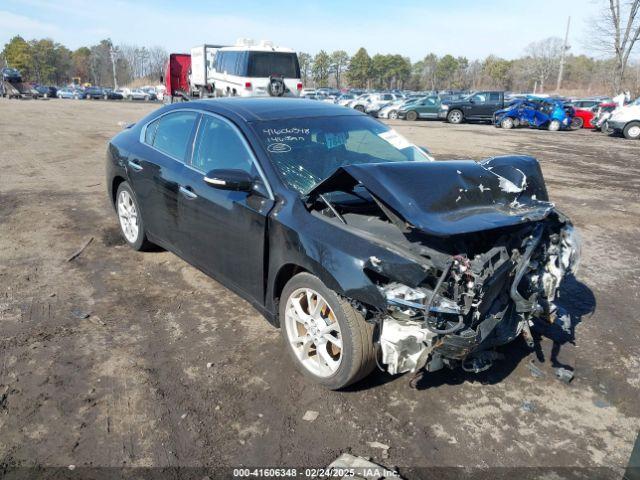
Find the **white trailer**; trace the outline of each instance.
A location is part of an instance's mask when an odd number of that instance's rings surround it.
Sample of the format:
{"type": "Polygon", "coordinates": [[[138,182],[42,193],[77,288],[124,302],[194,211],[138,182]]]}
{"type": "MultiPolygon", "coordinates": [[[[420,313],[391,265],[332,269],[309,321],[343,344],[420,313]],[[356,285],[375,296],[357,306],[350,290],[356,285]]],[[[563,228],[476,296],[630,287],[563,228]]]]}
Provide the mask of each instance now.
{"type": "Polygon", "coordinates": [[[205,44],[191,48],[191,68],[189,76],[189,80],[191,95],[197,95],[201,98],[205,98],[209,96],[213,93],[213,85],[212,81],[215,64],[217,50],[223,47],[220,45],[205,44]]]}

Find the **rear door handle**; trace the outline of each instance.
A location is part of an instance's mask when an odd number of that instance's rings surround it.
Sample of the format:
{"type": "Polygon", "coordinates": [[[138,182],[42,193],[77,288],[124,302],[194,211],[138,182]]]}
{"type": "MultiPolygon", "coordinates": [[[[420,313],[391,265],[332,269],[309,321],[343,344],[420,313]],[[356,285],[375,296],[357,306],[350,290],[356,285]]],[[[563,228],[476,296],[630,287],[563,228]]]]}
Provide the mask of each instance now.
{"type": "Polygon", "coordinates": [[[194,199],[198,197],[199,196],[188,187],[180,186],[179,189],[180,193],[181,193],[186,197],[190,199],[194,199]]]}
{"type": "Polygon", "coordinates": [[[139,171],[138,172],[143,170],[143,168],[138,162],[138,160],[129,160],[127,165],[135,171],[139,171]]]}

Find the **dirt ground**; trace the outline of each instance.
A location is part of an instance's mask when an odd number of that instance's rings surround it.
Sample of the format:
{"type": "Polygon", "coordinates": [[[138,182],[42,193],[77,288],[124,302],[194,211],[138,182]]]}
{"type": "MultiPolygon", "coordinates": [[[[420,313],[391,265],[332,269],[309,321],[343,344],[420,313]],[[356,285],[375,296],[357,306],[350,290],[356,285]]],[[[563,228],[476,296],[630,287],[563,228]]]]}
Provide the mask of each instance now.
{"type": "Polygon", "coordinates": [[[553,201],[575,221],[584,241],[581,271],[561,292],[576,321],[575,345],[565,343],[556,359],[545,339],[541,378],[533,375],[529,363],[535,356],[519,341],[503,350],[508,358],[486,373],[475,375],[447,370],[431,374],[410,389],[408,375],[394,377],[380,372],[345,392],[330,392],[305,380],[294,369],[275,330],[247,303],[169,252],[136,253],[125,246],[105,192],[104,155],[107,142],[126,123],[135,121],[159,105],[93,101],[0,101],[0,472],[19,466],[311,466],[324,467],[343,452],[361,455],[388,466],[396,466],[409,478],[423,475],[410,467],[474,467],[495,472],[504,467],[610,467],[608,474],[618,475],[626,466],[640,427],[640,143],[589,132],[503,131],[487,125],[450,125],[437,122],[394,122],[395,128],[417,144],[429,147],[437,159],[483,157],[522,152],[539,158],[553,201]],[[575,368],[575,379],[568,385],[556,379],[552,366],[561,364],[575,368]],[[71,263],[65,260],[91,237],[94,241],[71,263]],[[320,413],[313,423],[302,419],[308,409],[320,413]],[[390,447],[387,452],[368,443],[377,441],[390,447]]]}

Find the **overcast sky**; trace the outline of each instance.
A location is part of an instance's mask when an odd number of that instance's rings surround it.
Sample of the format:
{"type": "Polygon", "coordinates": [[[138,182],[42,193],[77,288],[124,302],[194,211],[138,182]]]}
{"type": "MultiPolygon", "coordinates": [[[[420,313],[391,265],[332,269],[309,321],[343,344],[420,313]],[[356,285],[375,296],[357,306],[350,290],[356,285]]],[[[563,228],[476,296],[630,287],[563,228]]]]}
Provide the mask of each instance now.
{"type": "Polygon", "coordinates": [[[195,1],[141,0],[137,1],[69,0],[0,0],[0,48],[16,33],[27,39],[49,37],[71,48],[94,44],[104,38],[110,38],[117,44],[161,45],[171,52],[188,52],[191,47],[201,43],[232,44],[240,37],[274,40],[275,44],[313,53],[323,48],[328,51],[343,49],[352,54],[362,45],[371,53],[400,53],[416,61],[429,53],[461,55],[473,59],[493,54],[508,58],[518,57],[529,42],[552,36],[564,37],[567,19],[571,15],[570,45],[573,53],[590,53],[583,44],[589,31],[588,20],[596,14],[603,0],[485,0],[399,0],[392,2],[333,0],[276,0],[195,1]]]}

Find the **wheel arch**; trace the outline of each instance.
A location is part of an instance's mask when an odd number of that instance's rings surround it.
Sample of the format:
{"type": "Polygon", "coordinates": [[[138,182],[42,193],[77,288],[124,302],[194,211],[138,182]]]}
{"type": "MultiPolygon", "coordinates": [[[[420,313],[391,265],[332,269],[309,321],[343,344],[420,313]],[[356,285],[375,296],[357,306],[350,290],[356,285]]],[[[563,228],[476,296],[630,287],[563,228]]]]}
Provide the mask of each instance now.
{"type": "Polygon", "coordinates": [[[116,202],[116,198],[118,189],[121,184],[127,180],[124,177],[120,175],[116,175],[112,180],[111,185],[111,190],[110,195],[112,203],[115,207],[116,202]]]}

